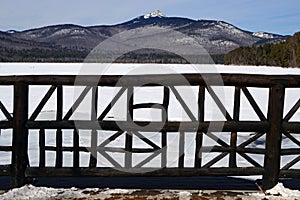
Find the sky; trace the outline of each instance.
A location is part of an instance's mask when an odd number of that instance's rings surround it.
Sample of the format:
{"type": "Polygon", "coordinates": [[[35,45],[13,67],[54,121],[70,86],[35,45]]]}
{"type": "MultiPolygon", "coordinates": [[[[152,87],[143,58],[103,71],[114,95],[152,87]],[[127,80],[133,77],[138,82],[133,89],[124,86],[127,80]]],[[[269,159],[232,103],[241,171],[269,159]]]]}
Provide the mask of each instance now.
{"type": "Polygon", "coordinates": [[[75,24],[84,26],[99,25],[108,25],[121,23],[134,18],[151,12],[155,10],[160,10],[166,15],[170,17],[176,16],[194,19],[208,19],[225,21],[234,25],[242,29],[255,32],[262,31],[286,35],[291,35],[300,30],[300,0],[223,0],[147,0],[0,0],[0,30],[4,31],[11,30],[23,30],[58,24],[75,24]]]}

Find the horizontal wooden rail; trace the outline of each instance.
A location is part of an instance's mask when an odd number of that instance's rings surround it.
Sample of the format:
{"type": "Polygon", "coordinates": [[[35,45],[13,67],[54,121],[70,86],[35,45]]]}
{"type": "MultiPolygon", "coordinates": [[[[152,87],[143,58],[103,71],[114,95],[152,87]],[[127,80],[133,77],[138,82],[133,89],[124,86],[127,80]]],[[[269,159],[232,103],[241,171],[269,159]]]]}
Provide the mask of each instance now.
{"type": "Polygon", "coordinates": [[[12,151],[12,146],[0,146],[0,151],[12,151]]]}
{"type": "Polygon", "coordinates": [[[0,176],[10,176],[11,174],[11,165],[1,165],[0,168],[0,176]]]}
{"type": "Polygon", "coordinates": [[[279,176],[282,178],[300,178],[300,170],[298,169],[290,169],[288,170],[281,170],[279,176]]]}
{"type": "Polygon", "coordinates": [[[13,124],[12,121],[0,121],[0,129],[6,129],[13,128],[13,124]]]}
{"type": "Polygon", "coordinates": [[[30,167],[26,169],[26,177],[48,177],[57,176],[61,177],[78,176],[92,176],[107,177],[130,176],[138,177],[141,176],[202,176],[228,176],[226,175],[235,176],[258,175],[262,175],[264,171],[264,168],[255,167],[227,168],[223,167],[219,168],[201,168],[197,169],[193,168],[145,168],[135,169],[134,173],[126,172],[126,168],[74,168],[70,167],[56,168],[46,167],[48,168],[38,168],[30,167]],[[145,173],[138,173],[138,170],[145,171],[145,173]]]}
{"type": "Polygon", "coordinates": [[[282,122],[282,127],[284,132],[291,133],[289,132],[294,133],[299,133],[300,135],[300,122],[282,122]]]}
{"type": "Polygon", "coordinates": [[[101,130],[122,131],[161,132],[159,131],[176,132],[183,130],[186,132],[199,132],[216,131],[229,132],[233,131],[244,132],[265,132],[270,130],[270,126],[268,122],[254,121],[241,121],[237,122],[233,121],[224,121],[198,122],[157,122],[137,121],[133,122],[121,121],[91,121],[79,120],[75,121],[69,120],[71,121],[28,121],[26,127],[30,129],[59,129],[57,128],[66,129],[97,129],[101,130]]]}
{"type": "Polygon", "coordinates": [[[136,75],[77,75],[37,75],[15,76],[0,76],[0,85],[13,85],[17,82],[23,82],[29,85],[79,85],[92,86],[96,85],[103,86],[141,86],[146,84],[149,86],[156,86],[160,84],[168,86],[188,85],[196,86],[209,84],[210,85],[240,86],[251,87],[268,87],[273,85],[280,84],[286,87],[299,87],[300,83],[300,75],[260,75],[238,74],[224,74],[205,73],[201,74],[180,74],[136,75]]]}

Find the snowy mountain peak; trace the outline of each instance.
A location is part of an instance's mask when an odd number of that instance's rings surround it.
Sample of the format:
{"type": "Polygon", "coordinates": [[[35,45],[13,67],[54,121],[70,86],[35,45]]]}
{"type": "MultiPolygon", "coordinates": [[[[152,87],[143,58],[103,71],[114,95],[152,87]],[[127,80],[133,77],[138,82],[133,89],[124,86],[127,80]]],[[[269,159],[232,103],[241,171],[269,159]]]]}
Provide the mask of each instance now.
{"type": "Polygon", "coordinates": [[[154,11],[148,14],[144,15],[144,19],[146,19],[154,17],[160,17],[158,18],[167,17],[159,10],[155,10],[157,11],[154,11]]]}
{"type": "Polygon", "coordinates": [[[260,38],[271,39],[275,37],[271,34],[263,32],[257,32],[253,33],[253,36],[260,37],[260,38]]]}
{"type": "Polygon", "coordinates": [[[13,33],[17,33],[19,31],[13,30],[10,30],[6,31],[6,33],[13,34],[13,33]]]}

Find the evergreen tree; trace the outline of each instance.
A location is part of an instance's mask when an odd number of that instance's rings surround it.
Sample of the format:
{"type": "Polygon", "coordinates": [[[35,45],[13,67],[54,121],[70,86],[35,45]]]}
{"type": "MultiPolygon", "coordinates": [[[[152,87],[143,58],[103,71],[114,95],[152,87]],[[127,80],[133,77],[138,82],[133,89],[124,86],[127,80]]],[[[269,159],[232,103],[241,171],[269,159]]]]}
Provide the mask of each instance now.
{"type": "Polygon", "coordinates": [[[282,42],[274,44],[266,44],[258,46],[248,47],[241,47],[234,50],[230,52],[224,56],[224,63],[227,64],[250,65],[267,65],[287,67],[300,67],[300,32],[294,34],[294,36],[287,38],[285,42],[282,42]]]}

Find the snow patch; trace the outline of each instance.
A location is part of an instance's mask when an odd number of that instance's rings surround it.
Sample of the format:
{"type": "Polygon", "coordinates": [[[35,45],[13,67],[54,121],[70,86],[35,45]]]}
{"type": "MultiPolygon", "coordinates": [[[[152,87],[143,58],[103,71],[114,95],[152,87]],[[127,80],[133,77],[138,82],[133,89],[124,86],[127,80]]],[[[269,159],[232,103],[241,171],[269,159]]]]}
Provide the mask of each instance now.
{"type": "Polygon", "coordinates": [[[180,200],[190,200],[192,195],[190,192],[186,191],[183,191],[178,193],[179,199],[180,200]]]}
{"type": "Polygon", "coordinates": [[[268,195],[279,196],[284,197],[290,199],[295,198],[299,199],[300,197],[300,191],[298,190],[292,190],[288,188],[285,188],[282,183],[278,183],[276,186],[271,189],[266,191],[266,192],[268,195]]]}
{"type": "Polygon", "coordinates": [[[271,39],[275,37],[271,34],[270,34],[263,32],[256,32],[252,34],[254,36],[267,39],[271,39]]]}
{"type": "Polygon", "coordinates": [[[254,199],[252,200],[261,199],[280,200],[287,199],[300,199],[300,191],[298,190],[292,190],[288,188],[285,188],[282,183],[279,183],[271,189],[266,191],[266,194],[260,193],[252,193],[248,194],[248,196],[249,198],[246,199],[254,199]]]}
{"type": "Polygon", "coordinates": [[[17,33],[18,31],[13,30],[10,30],[6,31],[6,33],[13,34],[13,33],[17,33]]]}
{"type": "Polygon", "coordinates": [[[188,37],[186,38],[180,38],[176,39],[176,43],[183,45],[190,45],[195,43],[196,42],[194,38],[188,37]]]}
{"type": "Polygon", "coordinates": [[[70,34],[71,35],[76,35],[81,34],[81,35],[85,34],[85,30],[70,28],[71,29],[67,28],[65,29],[63,29],[59,30],[52,34],[52,36],[60,35],[58,36],[70,34]]]}
{"type": "Polygon", "coordinates": [[[211,43],[217,46],[239,46],[237,44],[231,41],[225,40],[214,40],[210,42],[213,42],[211,43]]]}
{"type": "Polygon", "coordinates": [[[108,189],[109,190],[102,192],[106,194],[111,194],[109,195],[114,194],[129,194],[132,193],[128,190],[126,189],[108,189]]]}
{"type": "Polygon", "coordinates": [[[40,187],[36,187],[32,185],[25,185],[24,187],[18,188],[13,189],[2,195],[0,195],[0,199],[5,200],[12,200],[10,199],[19,200],[31,200],[54,199],[106,199],[112,197],[112,195],[119,195],[130,194],[136,190],[116,189],[112,189],[106,188],[108,189],[88,188],[83,190],[73,187],[68,189],[64,188],[55,189],[55,188],[40,187]]]}
{"type": "Polygon", "coordinates": [[[9,200],[13,199],[18,200],[28,200],[35,199],[40,200],[38,199],[61,198],[66,198],[71,196],[75,198],[79,198],[82,197],[81,193],[77,192],[76,188],[72,188],[68,190],[43,187],[37,187],[30,185],[25,185],[24,187],[18,188],[13,189],[2,195],[0,197],[3,200],[9,200]]]}
{"type": "Polygon", "coordinates": [[[220,21],[217,22],[219,23],[215,26],[221,28],[221,29],[225,29],[224,28],[228,30],[230,33],[235,34],[243,34],[243,32],[237,28],[230,24],[220,21]]]}
{"type": "Polygon", "coordinates": [[[155,10],[157,11],[154,11],[148,14],[144,15],[144,19],[146,19],[156,17],[162,18],[163,17],[167,17],[159,10],[155,10]]]}

